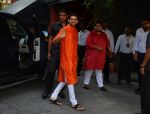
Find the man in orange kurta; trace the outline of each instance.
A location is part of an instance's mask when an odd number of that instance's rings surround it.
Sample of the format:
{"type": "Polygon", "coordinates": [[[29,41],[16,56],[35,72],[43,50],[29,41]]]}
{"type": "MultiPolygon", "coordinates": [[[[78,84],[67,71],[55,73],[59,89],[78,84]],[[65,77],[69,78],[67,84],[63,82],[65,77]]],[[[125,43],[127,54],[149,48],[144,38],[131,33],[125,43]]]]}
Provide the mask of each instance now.
{"type": "Polygon", "coordinates": [[[62,103],[58,101],[57,97],[62,88],[67,84],[68,86],[70,100],[73,108],[80,111],[84,110],[84,108],[78,104],[76,99],[75,97],[74,88],[74,84],[77,83],[77,76],[76,72],[77,64],[77,52],[78,36],[78,32],[75,26],[78,22],[78,17],[72,14],[69,19],[69,24],[61,29],[59,33],[56,36],[53,41],[54,43],[58,43],[56,42],[60,41],[60,63],[59,72],[58,81],[60,82],[52,94],[50,98],[50,101],[55,104],[59,105],[63,104],[62,103]]]}
{"type": "Polygon", "coordinates": [[[74,84],[77,82],[77,76],[76,72],[77,64],[77,50],[78,36],[76,28],[71,26],[72,25],[68,25],[62,29],[66,32],[66,37],[61,40],[60,47],[60,64],[58,80],[60,82],[65,82],[69,85],[74,84]]]}

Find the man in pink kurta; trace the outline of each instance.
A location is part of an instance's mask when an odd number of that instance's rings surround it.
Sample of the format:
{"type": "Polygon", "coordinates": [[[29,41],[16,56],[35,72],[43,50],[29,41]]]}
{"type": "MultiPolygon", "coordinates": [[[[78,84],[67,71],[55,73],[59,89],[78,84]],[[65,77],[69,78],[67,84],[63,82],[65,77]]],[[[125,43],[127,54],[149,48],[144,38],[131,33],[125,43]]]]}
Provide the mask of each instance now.
{"type": "Polygon", "coordinates": [[[83,68],[87,71],[85,71],[84,83],[84,87],[85,89],[89,89],[89,85],[91,76],[93,71],[95,70],[96,74],[96,80],[97,78],[98,88],[99,86],[100,90],[107,91],[107,90],[108,89],[104,88],[102,76],[102,71],[104,67],[106,58],[106,52],[108,51],[109,47],[109,41],[107,35],[103,32],[102,31],[102,26],[101,22],[97,21],[94,26],[94,30],[90,33],[87,39],[87,44],[86,44],[87,46],[85,55],[84,66],[83,68]]]}
{"type": "Polygon", "coordinates": [[[85,53],[86,60],[84,65],[84,69],[89,70],[94,70],[99,69],[103,70],[105,64],[106,54],[106,49],[108,45],[108,42],[106,34],[102,32],[101,31],[99,36],[97,33],[97,31],[92,31],[89,35],[87,39],[87,44],[86,55],[85,53]],[[93,48],[93,45],[100,46],[104,49],[102,51],[96,50],[98,49],[93,48]]]}

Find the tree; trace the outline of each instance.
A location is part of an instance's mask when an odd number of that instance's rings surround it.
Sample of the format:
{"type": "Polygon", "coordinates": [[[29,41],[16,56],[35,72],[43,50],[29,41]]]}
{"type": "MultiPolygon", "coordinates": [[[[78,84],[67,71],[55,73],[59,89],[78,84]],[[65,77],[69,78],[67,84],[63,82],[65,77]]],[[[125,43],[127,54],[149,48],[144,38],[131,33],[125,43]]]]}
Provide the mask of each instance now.
{"type": "Polygon", "coordinates": [[[149,17],[150,19],[150,9],[149,4],[147,0],[84,0],[84,4],[87,8],[87,10],[88,10],[93,14],[93,18],[95,19],[102,20],[106,20],[113,32],[116,38],[118,37],[118,35],[123,33],[124,31],[124,26],[127,26],[125,25],[130,24],[133,28],[135,32],[137,28],[141,26],[141,20],[145,17],[149,17]]]}
{"type": "Polygon", "coordinates": [[[113,5],[111,5],[113,0],[85,0],[84,3],[85,6],[86,4],[87,9],[93,13],[93,18],[96,19],[105,19],[109,17],[107,16],[111,16],[110,11],[111,13],[112,6],[113,5]]]}

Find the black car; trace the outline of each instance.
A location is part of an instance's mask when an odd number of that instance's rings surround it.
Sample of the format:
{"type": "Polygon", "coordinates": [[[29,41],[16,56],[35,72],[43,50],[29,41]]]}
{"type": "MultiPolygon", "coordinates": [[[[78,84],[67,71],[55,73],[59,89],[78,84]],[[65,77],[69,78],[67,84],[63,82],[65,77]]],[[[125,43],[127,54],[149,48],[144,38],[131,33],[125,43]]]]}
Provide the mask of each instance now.
{"type": "Polygon", "coordinates": [[[0,86],[16,82],[22,80],[24,80],[32,77],[36,75],[33,74],[37,74],[37,70],[38,72],[39,70],[37,66],[40,60],[40,47],[39,38],[34,38],[34,36],[25,26],[22,22],[13,15],[5,13],[0,12],[0,86]]]}

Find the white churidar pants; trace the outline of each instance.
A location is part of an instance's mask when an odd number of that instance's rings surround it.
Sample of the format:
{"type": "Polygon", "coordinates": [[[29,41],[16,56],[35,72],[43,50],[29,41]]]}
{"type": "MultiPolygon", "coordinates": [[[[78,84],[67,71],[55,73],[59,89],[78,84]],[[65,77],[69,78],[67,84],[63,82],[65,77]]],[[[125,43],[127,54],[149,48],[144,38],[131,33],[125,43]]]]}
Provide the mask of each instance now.
{"type": "MultiPolygon", "coordinates": [[[[104,86],[103,83],[102,70],[95,70],[97,83],[98,85],[98,87],[103,87],[104,86]]],[[[94,70],[86,70],[85,73],[84,80],[84,84],[89,85],[92,74],[94,70]]]]}
{"type": "MultiPolygon", "coordinates": [[[[68,85],[68,88],[70,101],[72,105],[73,106],[77,104],[77,101],[75,95],[74,89],[74,85],[68,85]]],[[[55,100],[56,98],[57,100],[58,95],[61,90],[65,85],[67,83],[62,82],[61,81],[55,89],[51,96],[51,99],[55,100]]]]}

